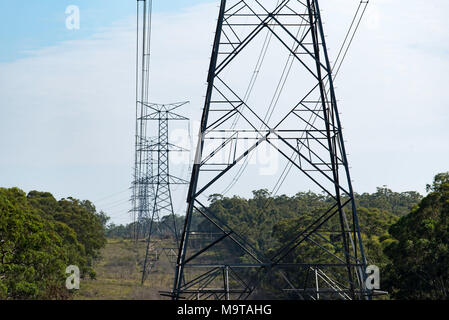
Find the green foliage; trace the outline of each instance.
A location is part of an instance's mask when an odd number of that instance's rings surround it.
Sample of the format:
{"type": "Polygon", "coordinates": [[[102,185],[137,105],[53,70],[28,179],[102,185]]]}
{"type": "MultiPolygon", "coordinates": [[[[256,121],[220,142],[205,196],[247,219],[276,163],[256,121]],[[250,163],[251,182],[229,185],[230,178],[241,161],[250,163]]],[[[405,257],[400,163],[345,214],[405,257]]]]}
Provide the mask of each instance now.
{"type": "MultiPolygon", "coordinates": [[[[117,225],[113,223],[109,224],[106,228],[106,234],[107,238],[116,238],[129,239],[133,237],[135,228],[143,229],[143,228],[148,231],[151,219],[146,219],[142,221],[143,226],[139,226],[133,222],[129,224],[125,225],[117,225]]],[[[163,216],[160,221],[153,221],[152,230],[152,234],[158,237],[165,238],[170,238],[173,234],[173,220],[171,216],[163,216]]],[[[182,228],[184,222],[184,217],[180,216],[176,216],[176,228],[180,237],[182,228]]]]}
{"type": "Polygon", "coordinates": [[[91,263],[94,258],[98,257],[99,249],[103,247],[106,241],[100,217],[96,214],[94,206],[89,202],[72,199],[58,201],[49,193],[33,191],[27,195],[17,188],[7,189],[0,188],[0,299],[65,299],[69,297],[69,293],[65,288],[65,268],[70,264],[78,265],[85,274],[94,274],[91,263]]]}
{"type": "MultiPolygon", "coordinates": [[[[408,282],[408,290],[414,291],[413,284],[424,276],[423,270],[430,272],[426,277],[440,283],[438,291],[447,286],[445,278],[431,278],[442,273],[449,261],[446,255],[448,234],[447,217],[443,221],[440,211],[448,210],[447,196],[442,196],[447,190],[448,174],[439,174],[428,190],[433,192],[424,198],[418,192],[394,192],[386,188],[378,188],[375,193],[356,195],[360,230],[368,263],[377,265],[381,270],[381,281],[382,289],[390,291],[393,297],[407,297],[411,296],[399,284],[408,282]],[[410,270],[415,275],[406,281],[401,278],[410,270]]],[[[254,191],[251,200],[236,196],[228,197],[218,194],[210,195],[207,213],[213,220],[218,219],[222,225],[228,226],[251,242],[255,249],[270,257],[302,231],[313,221],[329,208],[333,200],[324,195],[311,192],[301,192],[291,197],[284,195],[271,197],[267,189],[254,191]]],[[[322,238],[314,237],[312,241],[307,240],[284,257],[283,262],[300,263],[306,261],[316,263],[334,263],[336,258],[344,259],[344,254],[329,242],[341,243],[341,234],[329,232],[322,234],[322,238]],[[323,254],[323,249],[327,250],[330,254],[323,254]]],[[[202,262],[212,261],[218,263],[222,260],[244,263],[252,262],[228,237],[212,250],[201,255],[202,262]]],[[[223,232],[195,211],[190,231],[210,235],[211,239],[221,237],[223,232]]],[[[125,226],[109,225],[108,230],[108,237],[126,237],[132,234],[133,224],[125,226]]],[[[340,222],[337,216],[327,221],[326,228],[330,231],[340,230],[340,222]]],[[[303,280],[304,275],[297,270],[285,271],[290,279],[303,280]]],[[[191,243],[197,248],[201,248],[211,242],[204,243],[198,238],[191,243]]],[[[282,279],[268,279],[265,289],[270,292],[271,283],[279,283],[282,279]]],[[[429,295],[429,288],[423,286],[422,291],[429,295]]],[[[177,225],[182,226],[182,218],[178,217],[177,225]]],[[[426,297],[419,294],[412,297],[426,297]]],[[[252,275],[248,270],[247,279],[252,275]]],[[[332,270],[335,274],[342,271],[332,270]]],[[[347,213],[350,220],[351,215],[347,213]]]]}
{"type": "Polygon", "coordinates": [[[93,259],[97,258],[99,255],[100,249],[104,247],[106,243],[106,236],[105,236],[102,222],[100,218],[96,213],[95,208],[91,202],[87,201],[81,201],[71,198],[67,199],[63,199],[59,201],[59,208],[55,216],[55,219],[64,223],[75,231],[78,241],[84,246],[85,254],[89,260],[89,265],[91,265],[93,259]]]}
{"type": "Polygon", "coordinates": [[[410,214],[402,218],[395,224],[391,226],[390,231],[395,241],[389,244],[384,251],[391,261],[387,268],[388,272],[387,284],[394,298],[403,299],[448,299],[449,271],[447,267],[449,263],[449,173],[443,173],[436,176],[432,185],[427,187],[430,192],[410,214]]]}
{"type": "Polygon", "coordinates": [[[106,230],[106,234],[107,238],[131,238],[133,233],[134,228],[132,222],[131,224],[123,225],[117,225],[113,223],[112,223],[107,226],[106,230]]]}
{"type": "Polygon", "coordinates": [[[403,216],[409,213],[412,208],[423,198],[419,193],[412,191],[405,192],[399,193],[393,191],[385,187],[378,187],[376,192],[372,194],[364,193],[360,195],[356,194],[355,197],[357,206],[372,209],[378,209],[387,211],[395,215],[399,216],[403,216]]]}
{"type": "Polygon", "coordinates": [[[55,229],[55,225],[46,221],[37,210],[28,205],[25,193],[18,189],[0,189],[0,233],[1,237],[0,248],[0,275],[2,282],[3,294],[10,298],[18,299],[37,298],[44,295],[48,285],[51,283],[63,280],[63,270],[68,260],[62,249],[62,239],[55,229]]]}
{"type": "Polygon", "coordinates": [[[92,265],[93,261],[98,258],[100,249],[104,247],[106,243],[106,236],[104,230],[104,224],[107,222],[108,218],[103,212],[97,213],[94,205],[89,201],[81,201],[73,198],[63,199],[58,201],[49,193],[33,191],[28,194],[28,199],[31,205],[40,210],[41,214],[51,221],[55,222],[59,233],[64,236],[64,247],[70,259],[70,263],[79,266],[83,276],[93,274],[92,265]]]}
{"type": "MultiPolygon", "coordinates": [[[[330,199],[323,195],[316,194],[312,192],[301,192],[292,197],[284,195],[271,198],[267,190],[253,191],[254,198],[248,200],[236,196],[231,198],[215,195],[210,198],[211,202],[208,211],[212,216],[219,217],[221,221],[235,230],[239,231],[255,244],[256,248],[264,252],[270,252],[280,247],[309,224],[317,217],[328,209],[330,199]]],[[[397,216],[384,209],[359,207],[359,221],[361,233],[366,240],[370,242],[370,246],[373,250],[375,263],[384,259],[382,252],[382,242],[389,240],[388,228],[398,220],[397,216]]],[[[207,221],[203,221],[199,226],[199,231],[206,232],[219,232],[207,221]]],[[[339,229],[339,219],[332,219],[330,223],[330,228],[339,229]]],[[[372,200],[378,198],[378,193],[371,195],[372,200]]],[[[381,207],[390,207],[393,205],[388,202],[381,207]]],[[[366,193],[365,200],[370,198],[366,193]]]]}

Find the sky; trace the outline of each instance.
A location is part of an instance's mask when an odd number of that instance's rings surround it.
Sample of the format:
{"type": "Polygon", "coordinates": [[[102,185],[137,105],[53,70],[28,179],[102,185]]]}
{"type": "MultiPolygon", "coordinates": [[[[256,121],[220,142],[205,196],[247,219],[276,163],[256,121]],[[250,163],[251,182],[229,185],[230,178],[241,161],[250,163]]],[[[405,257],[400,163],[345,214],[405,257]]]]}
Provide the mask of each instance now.
{"type": "MultiPolygon", "coordinates": [[[[26,2],[4,1],[0,3],[0,148],[0,179],[2,187],[18,187],[26,191],[39,190],[51,192],[58,198],[71,196],[93,201],[96,206],[110,215],[116,224],[130,221],[128,214],[133,157],[135,102],[135,0],[78,0],[31,0],[26,2]],[[80,28],[72,31],[66,28],[66,7],[74,4],[80,8],[80,28]]],[[[397,192],[413,190],[423,193],[435,174],[449,170],[449,116],[447,99],[449,63],[449,2],[442,0],[427,2],[412,0],[405,4],[392,0],[371,0],[364,19],[336,83],[336,89],[354,186],[357,192],[374,192],[377,187],[385,185],[397,192]]],[[[208,66],[219,1],[154,1],[153,49],[151,75],[151,95],[154,101],[191,101],[184,111],[191,120],[190,133],[194,141],[200,117],[208,66]]],[[[358,4],[359,0],[321,0],[321,5],[331,58],[336,54],[358,4]]],[[[185,207],[185,186],[174,190],[175,209],[180,215],[185,207]]],[[[188,165],[171,166],[176,173],[188,180],[188,165]]]]}

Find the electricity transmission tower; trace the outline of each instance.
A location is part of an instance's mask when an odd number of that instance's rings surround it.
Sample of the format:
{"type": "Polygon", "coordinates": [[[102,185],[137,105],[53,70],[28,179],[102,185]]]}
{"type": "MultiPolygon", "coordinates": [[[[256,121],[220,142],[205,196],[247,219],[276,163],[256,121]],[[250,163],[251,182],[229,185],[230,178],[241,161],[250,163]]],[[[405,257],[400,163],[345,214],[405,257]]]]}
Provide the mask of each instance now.
{"type": "Polygon", "coordinates": [[[134,237],[136,242],[142,238],[146,238],[146,251],[143,263],[142,285],[147,277],[152,267],[162,252],[171,255],[173,251],[177,251],[179,246],[179,233],[176,226],[176,219],[173,207],[170,185],[183,184],[189,183],[170,174],[169,167],[169,153],[187,151],[169,142],[169,122],[176,120],[189,120],[174,111],[189,102],[158,104],[149,102],[150,71],[151,38],[152,32],[152,0],[137,0],[137,33],[136,78],[136,124],[134,177],[132,187],[132,210],[134,222],[134,237]],[[156,248],[152,241],[156,232],[163,233],[169,233],[173,239],[173,248],[156,248]],[[156,122],[158,126],[150,126],[150,122],[156,122]]]}
{"type": "Polygon", "coordinates": [[[172,299],[247,299],[251,297],[267,297],[264,290],[268,287],[272,298],[321,299],[370,299],[371,293],[365,286],[366,261],[360,234],[349,168],[333,81],[332,67],[328,54],[318,0],[221,0],[208,77],[208,83],[201,123],[198,144],[187,199],[188,206],[179,249],[173,289],[171,293],[172,299]],[[244,224],[223,222],[223,210],[211,208],[206,201],[228,182],[231,187],[241,184],[248,188],[254,183],[268,184],[268,177],[257,176],[244,180],[239,177],[247,172],[248,159],[263,147],[267,147],[285,163],[288,170],[283,179],[291,178],[290,188],[313,187],[325,195],[327,208],[304,214],[300,211],[288,239],[269,251],[249,236],[249,232],[264,225],[264,220],[244,224]],[[199,231],[210,230],[210,237],[204,241],[196,241],[199,231]],[[267,69],[261,70],[265,59],[273,59],[267,69]],[[278,289],[279,295],[272,294],[273,288],[278,289]]]}
{"type": "Polygon", "coordinates": [[[151,206],[154,200],[154,189],[153,170],[155,163],[153,157],[153,152],[151,152],[151,146],[155,144],[156,139],[147,139],[142,137],[141,140],[137,146],[137,155],[140,159],[139,164],[141,168],[139,172],[139,178],[133,181],[133,192],[135,195],[133,199],[133,203],[136,206],[131,210],[135,213],[134,236],[136,241],[140,238],[145,235],[148,229],[148,224],[151,210],[151,206]]]}
{"type": "Polygon", "coordinates": [[[174,239],[174,248],[161,248],[162,252],[168,249],[173,249],[177,250],[179,247],[179,233],[176,224],[176,218],[173,206],[172,196],[170,186],[175,185],[188,184],[188,182],[182,179],[170,174],[169,165],[169,152],[186,152],[187,150],[169,142],[169,121],[189,120],[187,118],[174,112],[174,111],[189,102],[180,102],[182,103],[164,104],[144,104],[148,110],[143,120],[148,121],[157,121],[157,125],[158,135],[152,144],[147,145],[145,152],[154,153],[157,160],[153,168],[152,183],[151,187],[154,193],[152,207],[150,208],[152,214],[149,220],[149,226],[147,232],[147,244],[142,276],[142,284],[143,284],[151,268],[150,254],[152,242],[151,242],[156,222],[159,229],[163,226],[169,230],[174,239]]]}
{"type": "Polygon", "coordinates": [[[150,205],[153,201],[153,186],[152,182],[153,168],[152,152],[148,152],[148,146],[154,142],[147,136],[147,123],[145,116],[147,111],[145,105],[148,101],[149,88],[149,84],[151,29],[151,2],[137,0],[137,37],[136,60],[136,109],[135,140],[135,158],[133,179],[132,186],[132,207],[131,212],[133,216],[134,227],[133,236],[136,242],[145,234],[146,221],[150,218],[150,205]]]}

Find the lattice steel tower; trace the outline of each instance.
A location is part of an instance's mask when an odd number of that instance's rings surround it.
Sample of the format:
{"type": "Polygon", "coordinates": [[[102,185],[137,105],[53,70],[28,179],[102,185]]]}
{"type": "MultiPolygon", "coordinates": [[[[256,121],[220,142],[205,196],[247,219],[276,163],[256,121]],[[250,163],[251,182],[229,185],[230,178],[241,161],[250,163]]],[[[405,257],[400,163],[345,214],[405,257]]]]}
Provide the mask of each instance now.
{"type": "Polygon", "coordinates": [[[150,217],[150,207],[153,201],[153,186],[152,182],[153,168],[153,164],[152,153],[148,152],[148,148],[153,142],[147,135],[147,122],[145,118],[147,110],[144,103],[148,103],[149,86],[150,78],[149,73],[150,63],[151,23],[151,1],[147,1],[137,0],[137,37],[136,60],[136,113],[135,136],[135,158],[133,179],[132,186],[132,207],[131,212],[133,216],[134,228],[134,232],[133,236],[136,242],[140,238],[145,236],[145,228],[146,222],[150,217]]]}
{"type": "MultiPolygon", "coordinates": [[[[208,77],[208,83],[201,123],[198,144],[188,193],[186,218],[181,240],[172,295],[173,299],[245,299],[256,297],[311,299],[369,299],[371,292],[365,288],[365,257],[360,234],[351,180],[333,82],[332,70],[323,29],[318,0],[221,0],[208,77]],[[223,222],[221,209],[212,210],[206,201],[229,181],[231,187],[240,181],[244,186],[269,179],[262,176],[242,180],[248,159],[262,146],[267,147],[286,163],[291,189],[312,186],[325,195],[327,208],[310,213],[308,218],[298,211],[298,226],[292,226],[293,235],[274,250],[265,251],[252,239],[247,236],[248,227],[240,228],[238,221],[230,225],[223,222]],[[212,231],[207,240],[197,241],[199,232],[191,227],[198,224],[198,219],[212,231]],[[262,70],[263,61],[271,57],[272,61],[267,69],[262,70]],[[269,293],[263,296],[265,288],[271,288],[269,293]],[[279,295],[273,294],[273,288],[279,289],[279,295]],[[231,251],[222,251],[227,246],[231,251]]],[[[250,222],[252,229],[264,224],[264,220],[250,222]]]]}
{"type": "Polygon", "coordinates": [[[189,120],[173,111],[188,103],[188,102],[165,104],[157,104],[149,102],[151,40],[152,32],[152,0],[137,0],[137,32],[136,77],[136,124],[134,177],[132,187],[132,210],[134,222],[134,237],[136,242],[142,238],[146,238],[146,251],[143,263],[143,268],[141,282],[143,284],[156,259],[152,259],[151,254],[154,249],[163,252],[167,250],[179,250],[179,233],[176,226],[176,220],[173,208],[170,184],[187,184],[188,182],[169,174],[169,153],[187,151],[182,148],[169,143],[169,122],[176,120],[189,120]],[[163,229],[169,230],[173,239],[173,248],[156,248],[153,244],[154,233],[163,229]]]}
{"type": "MultiPolygon", "coordinates": [[[[187,150],[169,142],[169,121],[189,120],[187,118],[174,112],[174,111],[189,102],[180,102],[182,103],[164,104],[145,104],[149,112],[144,117],[144,121],[157,121],[158,138],[153,143],[148,145],[145,151],[155,155],[152,157],[158,159],[155,163],[151,186],[153,190],[154,194],[151,210],[152,214],[149,221],[149,226],[147,234],[147,244],[142,276],[142,282],[143,284],[149,272],[151,264],[150,253],[155,222],[160,227],[161,221],[170,230],[174,240],[173,249],[179,249],[179,233],[176,224],[176,219],[173,205],[170,185],[188,184],[188,182],[170,174],[169,165],[169,154],[172,152],[186,152],[187,150]]],[[[160,248],[161,250],[170,248],[160,248]]]]}
{"type": "Polygon", "coordinates": [[[138,145],[137,154],[142,159],[138,161],[141,168],[139,172],[139,178],[133,181],[133,194],[135,191],[135,196],[133,196],[133,203],[135,206],[131,211],[135,213],[134,228],[134,237],[135,241],[143,237],[148,233],[149,221],[151,217],[151,209],[154,199],[154,184],[153,169],[155,164],[151,150],[151,146],[155,144],[157,140],[149,138],[150,139],[141,138],[138,145]]]}

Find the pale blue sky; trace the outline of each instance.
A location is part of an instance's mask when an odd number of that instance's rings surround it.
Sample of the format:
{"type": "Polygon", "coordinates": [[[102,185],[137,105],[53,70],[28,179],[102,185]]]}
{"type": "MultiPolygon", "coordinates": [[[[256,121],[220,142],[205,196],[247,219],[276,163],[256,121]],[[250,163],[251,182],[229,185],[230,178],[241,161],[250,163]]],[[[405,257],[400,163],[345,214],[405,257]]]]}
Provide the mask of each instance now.
{"type": "MultiPolygon", "coordinates": [[[[115,222],[129,222],[129,198],[134,151],[135,95],[135,0],[0,0],[0,186],[52,192],[58,198],[71,196],[91,200],[112,217],[115,222]],[[81,30],[71,30],[65,28],[65,10],[68,5],[78,5],[81,11],[81,30]]],[[[412,0],[405,5],[399,0],[371,0],[366,16],[336,83],[354,187],[357,192],[374,192],[377,186],[386,185],[396,191],[416,190],[423,193],[435,174],[449,170],[449,114],[446,93],[448,89],[449,53],[449,2],[445,0],[424,1],[412,0]]],[[[200,119],[211,47],[218,9],[218,0],[154,0],[155,18],[153,43],[151,99],[156,102],[191,101],[184,111],[193,121],[192,128],[200,119]]],[[[360,0],[320,0],[331,57],[336,54],[360,0]]],[[[175,191],[175,210],[181,215],[185,208],[185,191],[182,187],[175,191]]],[[[237,191],[239,195],[250,196],[252,192],[242,183],[237,191]]],[[[281,191],[286,193],[299,187],[294,182],[281,191]]]]}
{"type": "MultiPolygon", "coordinates": [[[[2,187],[19,187],[26,191],[35,190],[49,191],[59,198],[71,196],[94,201],[98,208],[104,210],[119,222],[128,221],[131,176],[133,161],[132,141],[133,137],[134,79],[134,25],[136,10],[136,0],[31,0],[23,1],[1,0],[0,8],[0,92],[6,93],[0,100],[0,148],[9,152],[3,152],[0,161],[0,178],[2,187]],[[108,101],[106,97],[116,82],[95,86],[104,79],[101,74],[110,70],[115,66],[128,77],[119,94],[123,98],[115,99],[110,104],[121,103],[115,109],[100,102],[108,101]],[[99,50],[113,57],[116,51],[126,56],[118,63],[113,60],[102,66],[98,64],[92,68],[88,66],[107,59],[93,57],[101,46],[114,43],[117,47],[112,50],[99,50]],[[66,7],[76,5],[80,10],[80,30],[70,30],[66,28],[66,7]],[[75,52],[67,63],[74,68],[69,71],[60,68],[62,61],[58,58],[71,52],[75,52]],[[85,81],[87,67],[100,77],[85,81]],[[110,153],[99,147],[90,146],[86,141],[96,141],[108,148],[110,153]],[[116,138],[112,133],[103,134],[105,126],[118,131],[116,138]],[[80,81],[87,86],[88,94],[80,94],[80,81]],[[79,60],[79,53],[85,54],[90,63],[85,64],[79,60]],[[116,125],[104,123],[102,119],[108,121],[120,120],[116,125]],[[74,75],[80,63],[83,67],[81,73],[74,75]],[[126,32],[125,36],[119,36],[113,30],[126,32]],[[44,62],[39,59],[51,56],[50,61],[44,62]],[[93,96],[99,96],[100,103],[94,101],[93,96]],[[63,70],[58,75],[54,74],[59,69],[63,70]],[[72,78],[73,80],[65,81],[61,78],[72,78]],[[105,109],[110,115],[104,115],[105,109]]],[[[217,3],[213,0],[178,0],[162,1],[154,0],[153,5],[154,16],[181,14],[193,6],[205,3],[217,3]]],[[[181,195],[177,201],[177,209],[181,208],[185,199],[181,195]]]]}
{"type": "MultiPolygon", "coordinates": [[[[29,0],[25,1],[1,0],[0,5],[0,62],[8,62],[26,56],[28,51],[54,45],[62,41],[83,39],[118,20],[134,15],[136,11],[136,0],[29,0]],[[65,9],[70,5],[77,5],[82,13],[82,27],[75,31],[67,30],[65,24],[65,9]]],[[[153,4],[154,13],[179,11],[187,7],[201,3],[212,1],[210,0],[181,0],[159,1],[155,0],[153,4]]]]}

